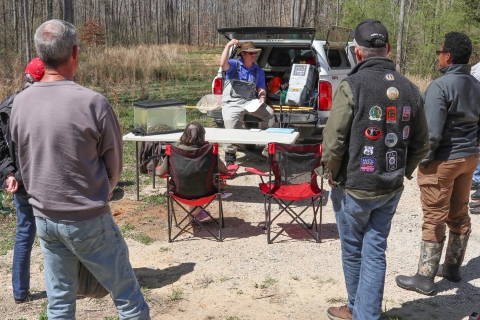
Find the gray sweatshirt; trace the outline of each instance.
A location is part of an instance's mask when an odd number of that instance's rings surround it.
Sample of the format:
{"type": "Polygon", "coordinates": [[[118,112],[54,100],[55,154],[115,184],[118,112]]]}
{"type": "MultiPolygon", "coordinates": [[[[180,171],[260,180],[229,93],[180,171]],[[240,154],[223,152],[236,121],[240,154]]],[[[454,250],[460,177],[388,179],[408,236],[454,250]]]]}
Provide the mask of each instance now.
{"type": "Polygon", "coordinates": [[[433,160],[449,160],[461,158],[478,153],[477,142],[479,133],[480,97],[480,84],[475,78],[470,75],[471,66],[466,64],[454,64],[440,69],[444,75],[432,82],[424,93],[424,106],[427,119],[430,139],[430,149],[426,159],[423,160],[420,165],[425,167],[433,160]]]}
{"type": "Polygon", "coordinates": [[[38,82],[19,94],[15,99],[10,121],[12,140],[18,144],[19,161],[25,186],[31,197],[30,202],[33,207],[35,216],[58,220],[79,222],[91,220],[108,213],[110,209],[107,200],[109,193],[113,191],[121,175],[123,154],[121,130],[115,114],[108,102],[102,95],[68,80],[48,82],[38,82]]]}

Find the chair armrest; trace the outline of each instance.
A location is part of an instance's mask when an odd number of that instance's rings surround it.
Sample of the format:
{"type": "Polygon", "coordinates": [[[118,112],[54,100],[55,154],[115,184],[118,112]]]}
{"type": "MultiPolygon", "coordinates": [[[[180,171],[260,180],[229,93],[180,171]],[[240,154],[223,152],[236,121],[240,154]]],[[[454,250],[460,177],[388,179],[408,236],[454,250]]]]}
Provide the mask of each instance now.
{"type": "Polygon", "coordinates": [[[244,169],[246,170],[244,171],[248,172],[262,176],[269,176],[269,174],[265,172],[260,171],[254,168],[248,167],[244,169]]]}

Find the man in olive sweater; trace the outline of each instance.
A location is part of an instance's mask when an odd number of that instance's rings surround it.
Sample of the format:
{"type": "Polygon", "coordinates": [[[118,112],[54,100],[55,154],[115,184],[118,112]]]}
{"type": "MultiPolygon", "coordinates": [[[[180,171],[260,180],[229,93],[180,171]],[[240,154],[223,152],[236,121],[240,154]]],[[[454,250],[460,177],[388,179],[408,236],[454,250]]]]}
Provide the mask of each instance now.
{"type": "Polygon", "coordinates": [[[392,60],[385,58],[390,48],[388,41],[388,32],[380,22],[375,20],[365,20],[358,25],[351,35],[356,41],[355,54],[359,62],[337,90],[334,97],[331,113],[324,131],[322,166],[317,172],[327,176],[332,187],[331,197],[342,247],[342,261],[348,296],[347,306],[329,308],[327,314],[330,319],[380,319],[386,267],[385,252],[392,219],[402,192],[404,176],[410,178],[417,165],[424,157],[428,150],[428,134],[426,120],[421,97],[417,88],[411,82],[396,71],[392,60]]]}
{"type": "Polygon", "coordinates": [[[74,319],[79,261],[83,264],[109,292],[117,308],[120,319],[149,319],[149,308],[145,302],[128,257],[128,249],[118,227],[112,217],[108,201],[122,173],[122,140],[120,127],[114,111],[103,96],[73,82],[79,63],[78,39],[75,27],[66,21],[51,20],[42,24],[36,31],[34,40],[37,52],[45,67],[45,74],[42,80],[19,94],[14,101],[10,122],[13,141],[18,145],[19,162],[26,190],[31,196],[29,201],[32,205],[41,246],[44,257],[44,272],[48,304],[47,311],[49,319],[74,319]]]}
{"type": "Polygon", "coordinates": [[[457,283],[462,279],[460,270],[464,257],[471,228],[470,218],[468,214],[468,205],[473,174],[479,159],[478,150],[480,103],[480,84],[470,73],[472,67],[468,64],[472,50],[472,44],[467,35],[457,32],[446,33],[443,45],[437,52],[440,70],[443,75],[431,83],[424,94],[426,116],[428,121],[430,149],[426,158],[421,162],[418,172],[418,183],[420,188],[424,222],[422,226],[422,236],[420,258],[416,275],[410,277],[401,275],[395,279],[400,287],[428,295],[435,293],[434,278],[437,272],[448,280],[457,283]],[[444,265],[440,270],[439,266],[445,237],[446,225],[450,229],[444,265]]]}

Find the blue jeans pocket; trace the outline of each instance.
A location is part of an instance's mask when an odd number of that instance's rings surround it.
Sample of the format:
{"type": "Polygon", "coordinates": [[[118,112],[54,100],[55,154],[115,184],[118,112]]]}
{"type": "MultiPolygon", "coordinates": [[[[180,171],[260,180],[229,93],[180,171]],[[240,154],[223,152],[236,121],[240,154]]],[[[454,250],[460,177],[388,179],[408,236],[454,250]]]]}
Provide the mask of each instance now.
{"type": "Polygon", "coordinates": [[[66,227],[69,239],[74,250],[80,252],[90,252],[98,249],[105,245],[106,243],[105,216],[89,221],[68,223],[66,227]]]}
{"type": "MultiPolygon", "coordinates": [[[[36,217],[35,220],[37,230],[37,234],[39,238],[47,242],[52,241],[52,239],[48,232],[49,231],[47,225],[47,219],[43,218],[36,217]]],[[[44,245],[48,247],[47,243],[44,245]]]]}

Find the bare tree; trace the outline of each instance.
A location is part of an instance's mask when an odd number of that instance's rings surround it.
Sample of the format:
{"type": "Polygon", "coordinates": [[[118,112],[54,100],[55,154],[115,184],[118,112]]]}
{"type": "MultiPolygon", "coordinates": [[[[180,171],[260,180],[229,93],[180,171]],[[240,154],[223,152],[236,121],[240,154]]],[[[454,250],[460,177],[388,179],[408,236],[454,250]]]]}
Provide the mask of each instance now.
{"type": "Polygon", "coordinates": [[[63,16],[63,20],[69,22],[73,24],[74,22],[74,18],[73,5],[72,0],[65,0],[63,1],[64,5],[63,16]]]}
{"type": "Polygon", "coordinates": [[[402,68],[402,50],[403,32],[404,26],[405,6],[405,0],[401,0],[400,9],[399,27],[398,30],[397,47],[396,66],[396,70],[397,72],[401,72],[402,68]]]}
{"type": "Polygon", "coordinates": [[[29,61],[31,60],[30,43],[30,30],[29,21],[28,16],[29,18],[28,11],[28,0],[24,0],[23,2],[24,10],[25,31],[25,35],[26,53],[26,60],[29,61]]]}

